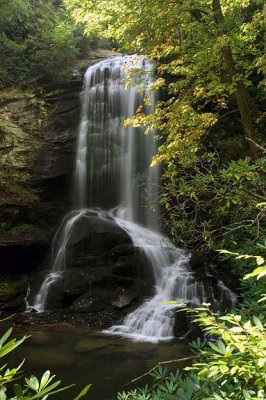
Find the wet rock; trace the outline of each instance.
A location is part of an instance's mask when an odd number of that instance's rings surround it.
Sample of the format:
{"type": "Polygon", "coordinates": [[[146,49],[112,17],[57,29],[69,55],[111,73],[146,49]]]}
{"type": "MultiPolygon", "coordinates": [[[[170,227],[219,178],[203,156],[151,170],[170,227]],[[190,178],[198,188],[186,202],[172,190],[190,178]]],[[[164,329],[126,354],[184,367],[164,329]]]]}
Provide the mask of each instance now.
{"type": "Polygon", "coordinates": [[[36,143],[31,141],[30,135],[13,121],[4,119],[0,119],[0,139],[1,161],[1,166],[8,166],[15,169],[19,169],[27,167],[27,163],[32,156],[33,149],[37,150],[36,143]]]}
{"type": "Polygon", "coordinates": [[[137,249],[131,244],[120,244],[115,247],[114,247],[110,253],[110,256],[113,261],[115,261],[120,258],[124,256],[135,255],[137,251],[137,249]]]}
{"type": "Polygon", "coordinates": [[[193,317],[189,315],[186,311],[177,311],[175,317],[174,332],[174,336],[178,338],[185,339],[192,339],[203,336],[202,330],[200,328],[197,324],[193,322],[193,317]]]}
{"type": "Polygon", "coordinates": [[[87,290],[89,290],[91,284],[90,277],[85,274],[85,273],[77,271],[66,271],[63,276],[62,285],[63,285],[63,289],[65,293],[70,295],[71,296],[75,296],[79,295],[83,293],[87,290]]]}
{"type": "Polygon", "coordinates": [[[72,174],[73,170],[73,166],[75,154],[75,139],[74,135],[72,131],[67,131],[62,134],[58,135],[52,140],[44,146],[42,148],[38,156],[36,161],[35,172],[35,176],[34,180],[40,184],[44,185],[44,183],[48,185],[49,180],[53,180],[57,178],[63,177],[66,175],[72,174]]]}
{"type": "Polygon", "coordinates": [[[130,236],[113,221],[111,220],[101,218],[96,215],[87,214],[78,220],[74,227],[72,235],[69,244],[73,246],[73,254],[78,260],[78,255],[82,253],[87,253],[93,255],[97,255],[101,256],[105,253],[107,254],[118,245],[125,243],[130,244],[132,243],[130,236]]]}
{"type": "Polygon", "coordinates": [[[13,244],[0,246],[1,272],[2,273],[12,273],[16,274],[27,273],[31,272],[39,263],[44,251],[46,250],[46,246],[41,246],[36,243],[30,244],[19,244],[21,245],[13,244]]]}
{"type": "Polygon", "coordinates": [[[195,269],[202,268],[204,267],[206,259],[205,261],[205,257],[206,258],[204,253],[200,252],[195,252],[191,255],[190,264],[193,270],[195,269]]]}
{"type": "Polygon", "coordinates": [[[65,307],[67,305],[63,286],[62,281],[62,279],[60,279],[54,283],[50,288],[49,293],[46,300],[46,309],[48,310],[52,310],[61,309],[65,307]]]}
{"type": "Polygon", "coordinates": [[[151,290],[151,284],[146,282],[142,279],[129,277],[123,275],[113,274],[113,270],[116,266],[110,265],[94,267],[95,268],[76,268],[65,271],[62,275],[60,279],[55,282],[50,289],[46,304],[47,310],[55,310],[70,307],[71,312],[94,312],[99,311],[107,306],[111,307],[111,303],[118,308],[122,308],[132,303],[137,295],[142,297],[147,294],[148,289],[151,290]]]}
{"type": "Polygon", "coordinates": [[[25,311],[27,303],[26,304],[26,299],[28,291],[28,282],[25,276],[2,275],[0,283],[0,311],[7,312],[21,312],[25,311]]]}
{"type": "Polygon", "coordinates": [[[42,245],[48,245],[48,239],[42,231],[35,226],[26,224],[20,224],[22,225],[17,225],[13,228],[6,231],[4,235],[0,235],[0,246],[19,245],[24,245],[28,246],[34,244],[34,243],[42,245]]]}
{"type": "Polygon", "coordinates": [[[111,305],[110,304],[109,300],[104,297],[95,297],[90,294],[84,294],[86,295],[82,296],[75,301],[69,309],[73,312],[82,313],[93,313],[97,312],[102,311],[107,307],[111,305]]]}
{"type": "Polygon", "coordinates": [[[63,273],[60,279],[55,282],[50,289],[47,299],[46,305],[47,309],[52,310],[68,307],[80,296],[85,293],[90,291],[91,282],[89,277],[85,273],[78,271],[72,271],[70,270],[63,273]]]}
{"type": "Polygon", "coordinates": [[[121,308],[125,307],[131,304],[137,296],[134,292],[121,287],[118,287],[114,292],[114,296],[112,300],[111,299],[111,304],[115,307],[120,309],[121,308]]]}
{"type": "Polygon", "coordinates": [[[118,258],[114,264],[111,269],[111,273],[118,276],[123,277],[131,278],[140,279],[146,280],[152,283],[153,279],[153,276],[150,270],[150,267],[146,259],[133,248],[131,250],[131,254],[122,256],[118,258]]]}
{"type": "Polygon", "coordinates": [[[30,92],[13,89],[8,93],[0,92],[0,155],[1,159],[0,180],[0,214],[1,224],[0,247],[1,272],[22,273],[28,273],[39,265],[44,253],[48,250],[51,237],[54,233],[54,227],[56,222],[64,212],[64,202],[60,200],[65,188],[69,189],[69,183],[64,180],[73,165],[70,160],[70,156],[59,168],[60,160],[57,164],[59,171],[51,172],[51,168],[56,167],[56,162],[60,157],[51,156],[49,161],[51,166],[49,172],[52,177],[50,181],[59,176],[60,181],[46,185],[47,177],[43,171],[47,168],[47,163],[43,163],[38,170],[38,159],[42,160],[43,149],[55,147],[64,159],[63,153],[66,148],[73,147],[71,154],[75,152],[73,144],[73,134],[68,133],[68,142],[53,143],[55,138],[62,137],[62,133],[55,135],[52,120],[48,121],[51,127],[47,128],[48,120],[51,115],[51,111],[42,97],[30,92]],[[60,209],[57,213],[57,217],[48,214],[46,205],[41,201],[44,197],[49,198],[51,209],[57,200],[60,204],[60,209]],[[1,102],[3,96],[5,101],[1,102]]]}

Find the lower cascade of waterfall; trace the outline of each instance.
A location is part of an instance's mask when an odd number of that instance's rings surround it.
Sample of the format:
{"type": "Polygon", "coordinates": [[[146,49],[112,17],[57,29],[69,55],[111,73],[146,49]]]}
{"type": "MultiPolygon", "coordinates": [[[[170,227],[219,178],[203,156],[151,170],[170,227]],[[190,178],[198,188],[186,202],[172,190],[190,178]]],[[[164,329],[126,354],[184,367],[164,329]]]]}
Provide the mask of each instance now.
{"type": "Polygon", "coordinates": [[[139,307],[125,318],[121,325],[114,325],[103,333],[125,336],[135,341],[144,341],[156,343],[162,341],[168,341],[174,339],[175,311],[179,308],[187,304],[193,306],[199,306],[203,303],[209,303],[215,312],[220,312],[220,303],[226,302],[232,308],[236,303],[236,295],[230,290],[220,281],[217,286],[220,288],[217,298],[212,287],[207,288],[205,284],[197,280],[189,265],[190,256],[178,249],[171,243],[169,239],[157,233],[131,222],[118,218],[114,218],[118,225],[128,232],[135,246],[139,248],[143,253],[152,266],[155,283],[154,292],[154,296],[148,299],[139,307]]]}
{"type": "Polygon", "coordinates": [[[152,112],[156,102],[156,93],[148,91],[152,84],[150,76],[152,65],[149,61],[136,56],[124,57],[119,56],[98,63],[88,68],[85,75],[82,102],[81,119],[78,133],[74,182],[73,210],[66,215],[53,240],[53,267],[44,280],[32,307],[41,313],[46,310],[47,299],[55,284],[69,266],[67,249],[71,243],[73,231],[80,219],[94,213],[99,219],[113,221],[129,235],[135,247],[139,249],[152,269],[154,284],[154,295],[126,317],[122,324],[110,327],[105,333],[125,336],[134,340],[154,342],[171,340],[174,336],[175,312],[178,304],[200,305],[204,302],[211,303],[214,310],[218,312],[220,303],[225,299],[231,307],[235,304],[236,298],[233,293],[220,282],[218,294],[198,280],[189,265],[189,256],[184,252],[174,247],[170,240],[161,234],[159,228],[159,214],[157,202],[160,172],[158,167],[150,168],[151,159],[156,152],[156,144],[153,135],[145,136],[143,128],[123,128],[122,121],[133,116],[140,105],[146,113],[152,112]],[[128,89],[124,88],[129,70],[139,72],[135,84],[128,89]],[[146,82],[145,90],[141,88],[139,76],[146,82]],[[150,95],[150,105],[145,105],[144,98],[150,95]]]}

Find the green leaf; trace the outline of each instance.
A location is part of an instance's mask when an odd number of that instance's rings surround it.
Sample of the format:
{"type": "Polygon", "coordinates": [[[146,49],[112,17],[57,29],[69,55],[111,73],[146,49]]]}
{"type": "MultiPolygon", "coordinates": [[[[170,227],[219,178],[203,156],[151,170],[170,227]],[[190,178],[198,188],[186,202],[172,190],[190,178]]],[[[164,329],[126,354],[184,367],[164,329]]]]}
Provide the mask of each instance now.
{"type": "Polygon", "coordinates": [[[86,395],[89,389],[91,388],[92,384],[89,384],[83,388],[82,391],[72,400],[78,400],[86,395]]]}
{"type": "Polygon", "coordinates": [[[14,386],[14,390],[16,397],[20,398],[21,397],[23,396],[23,391],[22,387],[18,384],[15,384],[14,386]]]}
{"type": "Polygon", "coordinates": [[[217,353],[224,355],[226,351],[225,347],[223,343],[224,342],[218,341],[216,346],[214,343],[210,342],[209,341],[209,346],[217,353]]]}
{"type": "Polygon", "coordinates": [[[23,342],[29,336],[24,336],[24,337],[18,340],[14,339],[10,340],[10,341],[0,348],[0,358],[11,352],[23,342]]]}
{"type": "Polygon", "coordinates": [[[29,379],[27,378],[25,378],[25,381],[27,385],[30,389],[32,389],[37,392],[39,388],[39,382],[37,378],[38,377],[36,377],[32,375],[29,379]]]}
{"type": "Polygon", "coordinates": [[[202,378],[207,376],[209,372],[209,369],[207,368],[203,368],[198,374],[199,378],[202,378]]]}
{"type": "Polygon", "coordinates": [[[243,328],[241,327],[237,327],[239,326],[230,328],[230,331],[234,333],[242,333],[243,332],[243,328]]]}
{"type": "Polygon", "coordinates": [[[229,370],[228,366],[224,364],[225,365],[221,365],[220,367],[220,371],[224,374],[226,374],[229,370]]]}
{"type": "Polygon", "coordinates": [[[40,386],[40,390],[42,390],[51,380],[54,376],[53,375],[50,379],[50,372],[48,369],[43,375],[41,379],[40,386]]]}
{"type": "Polygon", "coordinates": [[[12,328],[10,328],[0,339],[0,346],[1,348],[4,343],[8,338],[11,334],[12,332],[12,328]]]}
{"type": "Polygon", "coordinates": [[[264,328],[260,320],[255,316],[254,315],[253,320],[255,324],[259,329],[260,331],[264,331],[264,328]]]}
{"type": "Polygon", "coordinates": [[[0,400],[5,400],[7,399],[6,392],[7,388],[5,386],[1,386],[3,387],[0,387],[0,400]]]}
{"type": "Polygon", "coordinates": [[[266,359],[265,358],[262,358],[258,359],[258,366],[261,368],[263,368],[266,363],[266,359]]]}
{"type": "Polygon", "coordinates": [[[237,366],[233,366],[235,367],[231,368],[230,373],[232,375],[236,374],[239,370],[239,367],[237,366]]]}

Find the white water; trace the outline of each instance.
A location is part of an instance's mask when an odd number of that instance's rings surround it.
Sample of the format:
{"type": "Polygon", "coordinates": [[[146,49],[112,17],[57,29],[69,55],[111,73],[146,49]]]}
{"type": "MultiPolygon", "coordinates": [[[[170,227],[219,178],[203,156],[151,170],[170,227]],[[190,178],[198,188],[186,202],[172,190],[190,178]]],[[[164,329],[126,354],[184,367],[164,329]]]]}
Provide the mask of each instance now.
{"type": "MultiPolygon", "coordinates": [[[[154,283],[154,296],[128,315],[121,325],[112,326],[106,333],[127,336],[134,340],[155,342],[173,339],[176,305],[165,303],[170,300],[174,300],[178,303],[187,303],[199,305],[203,302],[210,301],[215,309],[219,309],[220,298],[215,297],[211,288],[206,289],[202,282],[197,281],[189,266],[189,257],[183,252],[173,246],[170,241],[159,233],[159,214],[156,200],[159,183],[159,168],[149,168],[152,156],[156,153],[156,143],[152,135],[145,137],[143,128],[123,128],[122,121],[126,118],[133,116],[137,108],[142,105],[147,113],[152,111],[156,101],[155,93],[151,94],[151,106],[144,106],[145,89],[141,94],[139,82],[125,90],[125,83],[127,76],[127,68],[142,69],[142,78],[150,83],[149,72],[152,67],[151,63],[138,57],[117,57],[103,61],[89,68],[85,74],[81,118],[78,135],[75,172],[74,177],[74,194],[73,211],[66,215],[54,238],[53,247],[53,268],[44,281],[32,307],[38,311],[44,311],[49,293],[54,283],[60,278],[67,267],[67,251],[73,229],[78,220],[97,207],[99,219],[111,218],[129,234],[135,247],[139,248],[152,268],[154,283]]],[[[229,289],[221,287],[221,293],[233,303],[233,298],[229,289]]]]}

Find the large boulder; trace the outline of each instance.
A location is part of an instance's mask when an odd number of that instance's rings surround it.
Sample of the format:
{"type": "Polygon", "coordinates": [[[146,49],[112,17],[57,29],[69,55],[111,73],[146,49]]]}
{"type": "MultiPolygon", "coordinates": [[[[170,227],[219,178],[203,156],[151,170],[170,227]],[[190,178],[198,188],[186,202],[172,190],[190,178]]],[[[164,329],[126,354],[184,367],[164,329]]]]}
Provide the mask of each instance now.
{"type": "MultiPolygon", "coordinates": [[[[111,255],[114,248],[119,245],[124,244],[132,245],[132,241],[129,235],[112,220],[101,216],[97,212],[89,211],[78,220],[73,228],[69,244],[74,262],[73,261],[73,266],[82,264],[82,255],[85,255],[84,261],[89,264],[83,266],[93,267],[95,260],[93,257],[102,257],[105,263],[107,262],[111,263],[111,255]],[[90,261],[86,255],[88,255],[92,257],[90,261]]],[[[99,265],[97,262],[95,266],[99,265]]]]}
{"type": "MultiPolygon", "coordinates": [[[[149,264],[140,250],[135,248],[129,235],[112,220],[96,211],[88,210],[76,220],[72,227],[67,246],[67,268],[49,290],[46,307],[50,309],[70,308],[72,312],[92,312],[102,306],[120,308],[128,306],[138,296],[142,297],[150,293],[152,286],[149,264]]],[[[64,226],[58,236],[63,238],[64,226]]],[[[66,222],[71,221],[72,212],[66,222]]]]}

